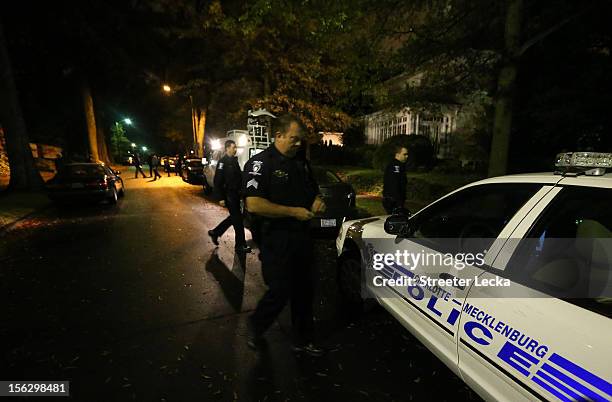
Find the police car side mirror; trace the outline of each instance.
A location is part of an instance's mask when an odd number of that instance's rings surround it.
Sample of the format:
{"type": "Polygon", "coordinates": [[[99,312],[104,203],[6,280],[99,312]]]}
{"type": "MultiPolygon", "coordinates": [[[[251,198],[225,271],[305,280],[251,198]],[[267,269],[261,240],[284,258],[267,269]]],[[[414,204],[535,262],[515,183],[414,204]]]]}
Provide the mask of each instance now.
{"type": "Polygon", "coordinates": [[[385,232],[389,234],[396,235],[402,235],[408,231],[409,223],[410,213],[405,214],[394,214],[388,217],[385,222],[384,227],[385,232]]]}

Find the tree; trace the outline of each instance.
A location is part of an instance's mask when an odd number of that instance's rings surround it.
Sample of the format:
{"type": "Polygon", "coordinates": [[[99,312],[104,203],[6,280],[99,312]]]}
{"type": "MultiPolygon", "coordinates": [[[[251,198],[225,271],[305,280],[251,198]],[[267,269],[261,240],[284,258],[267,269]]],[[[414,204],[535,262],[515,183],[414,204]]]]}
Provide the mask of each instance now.
{"type": "Polygon", "coordinates": [[[35,166],[29,144],[29,140],[18,97],[18,92],[14,81],[10,58],[7,50],[3,27],[0,22],[0,94],[0,120],[5,128],[6,143],[10,169],[9,189],[16,190],[35,190],[41,188],[43,183],[39,173],[35,166]]]}

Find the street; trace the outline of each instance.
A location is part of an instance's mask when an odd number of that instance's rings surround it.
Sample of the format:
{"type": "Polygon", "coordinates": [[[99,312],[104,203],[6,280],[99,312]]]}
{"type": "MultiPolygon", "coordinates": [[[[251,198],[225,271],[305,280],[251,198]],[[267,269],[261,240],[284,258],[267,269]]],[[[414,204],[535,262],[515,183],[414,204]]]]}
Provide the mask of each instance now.
{"type": "Polygon", "coordinates": [[[320,359],[292,354],[288,338],[290,319],[287,309],[266,335],[269,350],[255,353],[246,346],[246,319],[265,290],[256,249],[243,260],[234,255],[233,229],[228,230],[217,249],[205,233],[227,215],[225,210],[203,196],[201,187],[185,184],[176,176],[155,181],[133,178],[133,170],[123,172],[127,195],[116,206],[96,205],[59,209],[53,206],[21,222],[0,237],[0,300],[3,310],[0,380],[70,380],[71,400],[89,401],[292,400],[475,400],[479,398],[380,307],[358,317],[339,310],[336,298],[334,239],[317,240],[316,322],[318,339],[330,351],[320,359]]]}

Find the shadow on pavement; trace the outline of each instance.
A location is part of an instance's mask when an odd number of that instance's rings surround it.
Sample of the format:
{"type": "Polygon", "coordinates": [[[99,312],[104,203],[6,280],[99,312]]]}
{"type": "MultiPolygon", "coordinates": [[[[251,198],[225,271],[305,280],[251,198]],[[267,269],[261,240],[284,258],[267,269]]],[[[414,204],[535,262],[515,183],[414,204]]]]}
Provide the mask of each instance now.
{"type": "Polygon", "coordinates": [[[216,247],[213,251],[205,266],[206,270],[212,274],[219,284],[224,295],[232,307],[236,312],[240,312],[242,308],[244,289],[244,281],[246,269],[246,257],[244,254],[234,253],[233,265],[231,269],[218,257],[218,250],[216,247]]]}

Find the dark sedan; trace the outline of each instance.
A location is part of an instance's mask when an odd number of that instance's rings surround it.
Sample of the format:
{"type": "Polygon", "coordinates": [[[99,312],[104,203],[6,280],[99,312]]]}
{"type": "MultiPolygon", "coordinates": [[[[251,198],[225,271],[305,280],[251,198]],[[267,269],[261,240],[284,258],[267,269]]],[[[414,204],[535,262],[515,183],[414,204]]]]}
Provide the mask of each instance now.
{"type": "Polygon", "coordinates": [[[64,165],[55,177],[46,184],[49,198],[55,202],[88,201],[106,201],[110,204],[116,204],[119,197],[123,196],[125,192],[124,184],[119,171],[114,171],[101,163],[72,163],[64,165]]]}
{"type": "Polygon", "coordinates": [[[204,183],[204,177],[203,166],[201,158],[196,159],[187,159],[184,161],[181,173],[183,181],[184,181],[190,184],[195,184],[200,185],[204,183]]]}
{"type": "Polygon", "coordinates": [[[322,214],[317,214],[311,221],[311,227],[318,229],[338,229],[345,220],[353,219],[357,217],[357,213],[355,201],[355,191],[351,185],[342,181],[337,175],[330,170],[314,166],[313,173],[318,184],[320,193],[326,204],[326,211],[322,214]]]}

